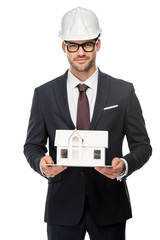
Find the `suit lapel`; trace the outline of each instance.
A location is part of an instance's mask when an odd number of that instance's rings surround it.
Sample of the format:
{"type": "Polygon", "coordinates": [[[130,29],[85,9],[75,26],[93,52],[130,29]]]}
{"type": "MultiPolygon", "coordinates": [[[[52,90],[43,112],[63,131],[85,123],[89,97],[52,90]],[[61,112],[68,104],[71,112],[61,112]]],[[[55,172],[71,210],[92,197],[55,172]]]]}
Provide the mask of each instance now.
{"type": "MultiPolygon", "coordinates": [[[[66,71],[66,73],[57,79],[52,86],[53,88],[54,93],[59,110],[64,120],[67,124],[69,129],[75,129],[75,126],[71,118],[68,104],[67,91],[67,75],[68,71],[66,71]]],[[[98,82],[98,86],[96,100],[94,108],[93,116],[91,122],[90,126],[90,130],[94,130],[101,116],[107,100],[110,88],[110,78],[105,74],[100,71],[99,70],[98,82]]]]}
{"type": "Polygon", "coordinates": [[[66,71],[66,73],[56,80],[52,87],[53,87],[54,94],[56,99],[56,102],[58,106],[60,112],[64,120],[67,124],[70,130],[71,129],[75,129],[74,123],[73,122],[71,118],[68,104],[67,91],[67,75],[68,71],[66,71]]]}
{"type": "Polygon", "coordinates": [[[90,130],[94,130],[95,129],[98,122],[101,116],[107,100],[110,88],[110,80],[108,76],[100,71],[99,70],[98,84],[97,95],[94,110],[93,115],[90,126],[90,130]]]}

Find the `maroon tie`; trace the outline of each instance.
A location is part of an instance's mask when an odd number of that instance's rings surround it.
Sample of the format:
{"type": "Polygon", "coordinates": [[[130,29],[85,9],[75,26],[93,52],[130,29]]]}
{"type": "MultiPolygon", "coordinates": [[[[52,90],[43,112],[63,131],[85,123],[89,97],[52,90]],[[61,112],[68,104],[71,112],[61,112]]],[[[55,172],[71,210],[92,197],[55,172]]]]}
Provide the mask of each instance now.
{"type": "Polygon", "coordinates": [[[84,84],[80,84],[77,86],[79,90],[79,96],[77,110],[77,129],[80,130],[89,130],[90,122],[90,114],[88,98],[87,99],[86,91],[88,87],[88,86],[84,84]]]}

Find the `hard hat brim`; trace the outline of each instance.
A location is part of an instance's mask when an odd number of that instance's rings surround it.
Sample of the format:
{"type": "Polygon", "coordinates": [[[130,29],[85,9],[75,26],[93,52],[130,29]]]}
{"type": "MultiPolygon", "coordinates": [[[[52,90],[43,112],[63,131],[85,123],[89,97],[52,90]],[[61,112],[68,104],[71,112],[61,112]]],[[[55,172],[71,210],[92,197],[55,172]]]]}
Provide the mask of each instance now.
{"type": "Polygon", "coordinates": [[[59,33],[59,37],[64,41],[76,41],[85,40],[89,40],[99,38],[102,33],[103,32],[97,32],[97,33],[92,35],[90,34],[91,35],[77,36],[78,35],[75,36],[71,35],[73,36],[69,36],[63,35],[60,31],[59,33]]]}

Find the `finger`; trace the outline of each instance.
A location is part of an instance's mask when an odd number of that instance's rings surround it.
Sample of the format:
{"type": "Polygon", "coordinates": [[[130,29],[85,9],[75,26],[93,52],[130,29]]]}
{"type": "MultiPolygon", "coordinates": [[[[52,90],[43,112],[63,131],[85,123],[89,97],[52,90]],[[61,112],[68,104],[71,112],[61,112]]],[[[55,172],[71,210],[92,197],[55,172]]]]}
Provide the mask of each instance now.
{"type": "Polygon", "coordinates": [[[116,178],[122,171],[123,167],[119,165],[121,165],[121,161],[116,167],[95,167],[95,171],[96,170],[102,174],[112,179],[116,178]]]}
{"type": "Polygon", "coordinates": [[[52,169],[56,171],[61,171],[67,169],[67,166],[52,166],[54,167],[49,167],[52,169]]]}
{"type": "Polygon", "coordinates": [[[95,167],[95,171],[96,170],[101,173],[105,175],[109,175],[107,174],[111,175],[113,172],[114,171],[110,169],[112,168],[102,167],[95,167]]]}
{"type": "Polygon", "coordinates": [[[63,171],[67,169],[67,167],[65,166],[54,166],[52,167],[47,167],[47,169],[45,169],[45,174],[48,176],[55,176],[63,171]]]}
{"type": "Polygon", "coordinates": [[[100,172],[111,174],[113,173],[113,167],[95,167],[96,170],[100,172]]]}
{"type": "Polygon", "coordinates": [[[94,169],[98,171],[98,172],[102,172],[103,167],[94,167],[94,169]]]}
{"type": "Polygon", "coordinates": [[[96,170],[105,176],[111,179],[115,179],[117,177],[117,173],[116,175],[114,171],[113,173],[113,169],[112,171],[110,170],[108,170],[112,168],[108,168],[107,172],[106,169],[107,168],[99,167],[95,167],[95,171],[96,170]]]}
{"type": "Polygon", "coordinates": [[[55,174],[58,174],[62,172],[67,169],[67,166],[58,166],[55,170],[55,174]]]}

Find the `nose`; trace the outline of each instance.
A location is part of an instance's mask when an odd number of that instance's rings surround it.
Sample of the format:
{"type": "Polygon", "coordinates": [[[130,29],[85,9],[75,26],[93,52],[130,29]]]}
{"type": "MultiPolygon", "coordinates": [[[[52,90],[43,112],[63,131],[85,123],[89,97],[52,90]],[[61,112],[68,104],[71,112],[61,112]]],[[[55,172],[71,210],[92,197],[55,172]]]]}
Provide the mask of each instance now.
{"type": "Polygon", "coordinates": [[[85,53],[85,52],[82,47],[83,46],[80,46],[77,52],[79,56],[83,56],[85,53]]]}

